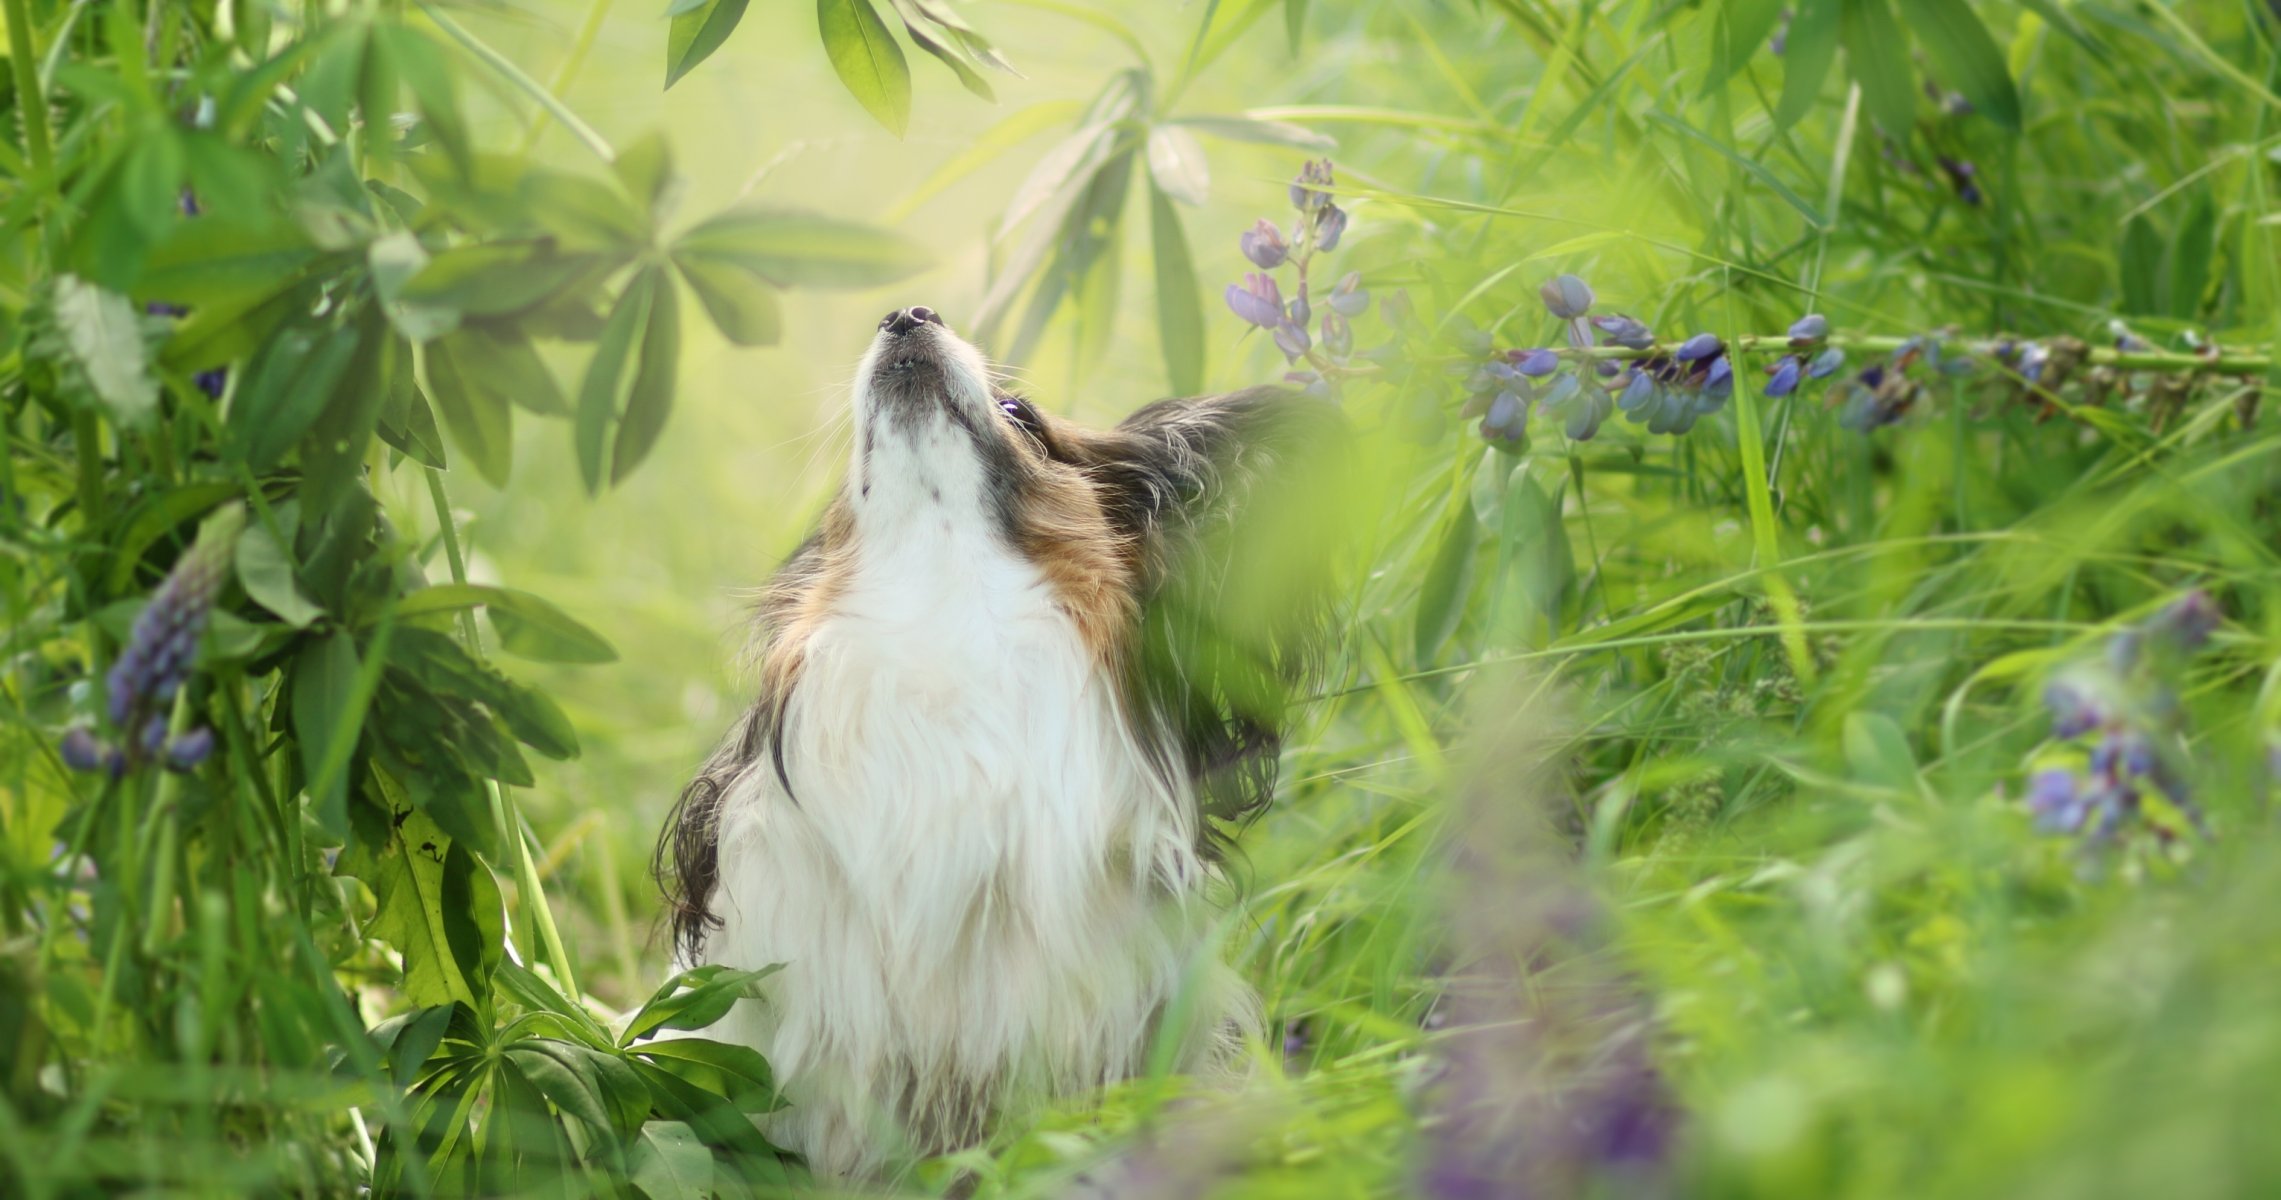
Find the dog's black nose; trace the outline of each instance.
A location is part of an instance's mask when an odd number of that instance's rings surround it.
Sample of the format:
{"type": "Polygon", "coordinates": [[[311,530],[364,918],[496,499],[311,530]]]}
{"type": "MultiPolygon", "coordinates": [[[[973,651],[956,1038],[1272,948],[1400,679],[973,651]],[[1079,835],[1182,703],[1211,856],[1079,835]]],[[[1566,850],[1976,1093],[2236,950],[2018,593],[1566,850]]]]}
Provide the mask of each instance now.
{"type": "Polygon", "coordinates": [[[941,318],[935,311],[925,306],[914,306],[892,312],[882,319],[879,329],[892,334],[906,333],[923,324],[942,324],[941,318]]]}

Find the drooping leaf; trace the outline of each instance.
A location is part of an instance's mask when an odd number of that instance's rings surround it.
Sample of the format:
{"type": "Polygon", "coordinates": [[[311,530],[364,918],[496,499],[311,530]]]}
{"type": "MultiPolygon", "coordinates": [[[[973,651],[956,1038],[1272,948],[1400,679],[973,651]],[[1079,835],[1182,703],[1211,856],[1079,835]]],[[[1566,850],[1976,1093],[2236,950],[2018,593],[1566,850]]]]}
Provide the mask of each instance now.
{"type": "Polygon", "coordinates": [[[603,261],[588,255],[559,253],[544,239],[479,243],[457,247],[435,254],[420,271],[402,284],[397,296],[403,301],[450,309],[473,316],[506,316],[528,310],[559,293],[603,261]]]}
{"type": "Polygon", "coordinates": [[[286,550],[264,524],[254,520],[241,535],[235,548],[235,562],[238,578],[248,596],[292,627],[303,628],[324,615],[324,610],[304,596],[294,578],[293,565],[286,550]]]}
{"type": "Polygon", "coordinates": [[[760,275],[728,261],[685,256],[675,258],[676,267],[719,331],[732,342],[745,346],[772,345],[781,333],[780,308],[773,287],[760,275]]]}
{"type": "Polygon", "coordinates": [[[1415,650],[1418,663],[1429,662],[1456,629],[1463,616],[1471,589],[1478,542],[1478,520],[1469,497],[1459,497],[1453,504],[1436,551],[1420,587],[1415,630],[1415,650]]]}
{"type": "Polygon", "coordinates": [[[1890,0],[1845,0],[1839,31],[1853,79],[1861,86],[1866,108],[1886,134],[1905,145],[1912,137],[1918,95],[1909,59],[1908,42],[1890,7],[1890,0]]]}
{"type": "Polygon", "coordinates": [[[2202,300],[2209,281],[2217,229],[2216,211],[2207,191],[2198,189],[2192,203],[2173,236],[2166,255],[2166,301],[2164,308],[2170,316],[2186,322],[2199,318],[2202,300]]]}
{"type": "Polygon", "coordinates": [[[869,0],[817,0],[818,29],[828,58],[844,86],[873,117],[899,138],[907,129],[911,94],[909,68],[902,52],[869,0]]]}
{"type": "Polygon", "coordinates": [[[319,255],[297,224],[278,221],[267,222],[211,217],[180,222],[146,259],[135,289],[137,296],[192,308],[221,303],[248,303],[261,301],[281,290],[319,255]]]}
{"type": "Polygon", "coordinates": [[[648,328],[648,314],[659,280],[656,271],[644,271],[634,276],[619,296],[602,331],[581,382],[574,420],[574,442],[582,477],[589,494],[598,494],[606,475],[610,428],[617,420],[633,377],[642,333],[648,328]]]}
{"type": "Polygon", "coordinates": [[[730,208],[692,228],[673,244],[677,261],[717,260],[741,266],[783,286],[868,287],[900,280],[929,265],[930,257],[918,244],[898,234],[872,226],[809,213],[751,205],[730,208]]]}
{"type": "Polygon", "coordinates": [[[489,365],[476,361],[483,350],[455,334],[430,344],[424,351],[429,395],[453,444],[492,486],[505,486],[512,464],[512,408],[509,397],[492,384],[489,365]]]}
{"type": "Polygon", "coordinates": [[[1966,0],[1909,0],[1911,27],[1923,45],[1939,81],[1964,95],[1978,112],[2007,130],[2018,131],[2021,123],[2020,99],[2001,49],[1966,0]]]}
{"type": "Polygon", "coordinates": [[[580,1120],[604,1136],[633,1131],[650,1108],[649,1092],[640,1075],[618,1056],[573,1042],[544,1038],[529,1038],[510,1043],[503,1052],[514,1069],[561,1111],[580,1120]]]}
{"type": "Polygon", "coordinates": [[[344,736],[354,742],[358,735],[351,718],[356,699],[356,683],[360,667],[354,640],[345,630],[308,642],[296,656],[291,672],[291,720],[316,810],[327,827],[344,831],[346,823],[347,747],[336,750],[333,744],[344,736]],[[329,764],[334,764],[330,779],[324,778],[329,764]]]}
{"type": "Polygon", "coordinates": [[[753,985],[782,969],[780,964],[756,970],[738,970],[715,963],[678,973],[661,986],[628,1021],[619,1038],[620,1046],[630,1046],[660,1029],[702,1030],[725,1016],[738,1000],[753,995],[753,985]]]}
{"type": "Polygon", "coordinates": [[[1785,44],[1783,89],[1774,114],[1777,125],[1786,128],[1793,125],[1817,102],[1838,50],[1843,0],[1801,0],[1791,23],[1785,44]]]}
{"type": "Polygon", "coordinates": [[[712,1154],[689,1124],[676,1121],[653,1120],[646,1122],[628,1152],[628,1180],[650,1200],[699,1200],[711,1194],[714,1186],[714,1164],[712,1154]]]}
{"type": "Polygon", "coordinates": [[[1170,386],[1176,394],[1193,394],[1202,390],[1206,366],[1205,323],[1194,268],[1178,212],[1163,191],[1151,189],[1151,231],[1155,268],[1155,283],[1160,340],[1170,386]]]}
{"type": "Polygon", "coordinates": [[[2128,315],[2154,315],[2163,311],[2161,303],[2163,241],[2145,213],[2133,217],[2126,223],[2119,256],[2119,269],[2123,311],[2128,315]]]}
{"type": "Polygon", "coordinates": [[[496,715],[518,740],[557,760],[577,757],[579,750],[576,734],[565,714],[545,693],[518,683],[476,659],[450,636],[430,629],[398,627],[387,650],[391,666],[400,667],[438,695],[454,696],[479,703],[496,715]]]}
{"type": "Polygon", "coordinates": [[[1706,72],[1700,94],[1707,95],[1722,85],[1766,47],[1775,24],[1786,6],[1785,0],[1725,0],[1717,11],[1721,36],[1717,43],[1710,70],[1706,72]]]}
{"type": "Polygon", "coordinates": [[[656,272],[654,292],[640,346],[638,360],[612,451],[610,481],[614,485],[623,481],[649,453],[670,414],[681,343],[678,294],[670,277],[661,269],[656,272]]]}
{"type": "Polygon", "coordinates": [[[443,1039],[455,1013],[455,1005],[443,1004],[418,1009],[387,1021],[371,1030],[374,1040],[384,1049],[383,1062],[398,1087],[409,1087],[443,1039]]]}
{"type": "Polygon", "coordinates": [[[694,1037],[652,1040],[637,1047],[635,1052],[654,1066],[706,1091],[724,1097],[742,1113],[770,1112],[783,1105],[775,1089],[772,1070],[765,1058],[748,1046],[720,1042],[694,1037]]]}
{"type": "Polygon", "coordinates": [[[332,398],[357,349],[358,341],[337,324],[317,325],[313,323],[295,325],[277,333],[247,366],[226,421],[237,447],[250,468],[258,472],[270,469],[302,438],[332,398]]]}
{"type": "Polygon", "coordinates": [[[671,21],[668,32],[665,88],[669,88],[717,50],[741,20],[749,0],[677,0],[668,10],[671,21]]]}
{"type": "Polygon", "coordinates": [[[452,612],[478,606],[485,607],[502,640],[502,646],[511,653],[534,660],[573,663],[602,663],[615,661],[617,655],[606,640],[546,600],[532,594],[511,589],[475,584],[443,584],[414,591],[395,608],[399,616],[452,612]]]}

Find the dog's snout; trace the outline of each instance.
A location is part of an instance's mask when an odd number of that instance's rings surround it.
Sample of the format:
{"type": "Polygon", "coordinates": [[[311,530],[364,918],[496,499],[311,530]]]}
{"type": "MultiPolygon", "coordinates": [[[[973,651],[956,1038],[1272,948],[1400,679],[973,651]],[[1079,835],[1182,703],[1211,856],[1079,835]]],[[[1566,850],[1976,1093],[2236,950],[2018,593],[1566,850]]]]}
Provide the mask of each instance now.
{"type": "Polygon", "coordinates": [[[943,324],[940,316],[933,310],[925,306],[913,306],[891,312],[882,319],[879,327],[882,331],[892,334],[905,334],[924,324],[943,324]]]}

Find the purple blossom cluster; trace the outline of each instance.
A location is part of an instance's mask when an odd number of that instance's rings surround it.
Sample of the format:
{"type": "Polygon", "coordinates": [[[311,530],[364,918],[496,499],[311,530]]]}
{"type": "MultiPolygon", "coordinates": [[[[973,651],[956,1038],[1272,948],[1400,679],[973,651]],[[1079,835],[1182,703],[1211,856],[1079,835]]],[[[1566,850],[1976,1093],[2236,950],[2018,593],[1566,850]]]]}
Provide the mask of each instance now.
{"type": "Polygon", "coordinates": [[[175,771],[189,771],[207,758],[215,745],[211,728],[199,727],[169,736],[169,709],[190,675],[198,644],[208,624],[216,596],[229,571],[238,532],[243,524],[242,511],[232,506],[207,523],[194,545],[180,557],[150,602],[138,614],[122,652],[105,676],[106,715],[117,740],[101,739],[86,725],[67,730],[57,749],[68,766],[81,771],[103,771],[117,779],[136,767],[155,762],[175,771]]]}
{"type": "Polygon", "coordinates": [[[1837,395],[1840,405],[1839,422],[1847,428],[1864,433],[1899,422],[1925,394],[1925,376],[1955,376],[1969,371],[1973,364],[1968,358],[1945,353],[1943,340],[1935,334],[1912,335],[1882,361],[1870,363],[1839,387],[1837,395]]]}
{"type": "MultiPolygon", "coordinates": [[[[2044,698],[2053,718],[2053,737],[2070,742],[2090,741],[2091,749],[2082,766],[2054,766],[2036,771],[2029,784],[2027,802],[2040,832],[2064,835],[2087,833],[2090,845],[2102,845],[2145,816],[2144,801],[2150,793],[2161,796],[2207,838],[2211,831],[2193,798],[2185,767],[2182,708],[2177,688],[2185,660],[2203,647],[2223,618],[2207,594],[2196,589],[2110,640],[2102,659],[2083,664],[2049,685],[2044,698]]],[[[2166,838],[2169,831],[2149,821],[2148,828],[2166,838]]]]}
{"type": "Polygon", "coordinates": [[[1310,272],[1316,254],[1336,251],[1348,227],[1349,215],[1330,198],[1335,179],[1330,160],[1307,161],[1287,190],[1298,216],[1288,234],[1274,221],[1262,217],[1238,239],[1243,256],[1258,269],[1224,291],[1229,310],[1252,326],[1268,331],[1289,364],[1295,367],[1304,359],[1312,369],[1293,370],[1285,377],[1316,395],[1330,394],[1329,369],[1346,367],[1354,353],[1352,319],[1364,313],[1372,301],[1357,272],[1349,272],[1321,295],[1322,309],[1319,324],[1310,290],[1310,272]],[[1288,265],[1295,272],[1294,291],[1287,300],[1275,272],[1288,265]]]}

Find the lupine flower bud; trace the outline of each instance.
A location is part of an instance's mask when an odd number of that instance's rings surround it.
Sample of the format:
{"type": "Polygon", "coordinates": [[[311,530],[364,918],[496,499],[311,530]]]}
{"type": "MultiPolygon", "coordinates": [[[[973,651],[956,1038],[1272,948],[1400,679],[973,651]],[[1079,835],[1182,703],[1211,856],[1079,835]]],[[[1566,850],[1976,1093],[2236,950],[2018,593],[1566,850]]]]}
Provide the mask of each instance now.
{"type": "Polygon", "coordinates": [[[1713,400],[1722,401],[1731,395],[1733,383],[1732,367],[1728,359],[1722,356],[1712,360],[1703,388],[1704,395],[1713,400]]]}
{"type": "Polygon", "coordinates": [[[1575,320],[1583,318],[1587,314],[1595,299],[1592,289],[1580,278],[1572,274],[1563,274],[1540,286],[1540,296],[1552,315],[1563,320],[1575,320]]]}
{"type": "Polygon", "coordinates": [[[1700,333],[1691,337],[1674,351],[1674,357],[1684,362],[1692,362],[1719,354],[1723,349],[1723,344],[1716,335],[1708,333],[1700,333]]]}
{"type": "Polygon", "coordinates": [[[1796,356],[1785,356],[1777,364],[1765,389],[1766,396],[1778,398],[1788,396],[1796,389],[1800,380],[1802,369],[1800,361],[1796,356]]]}
{"type": "Polygon", "coordinates": [[[1332,251],[1336,249],[1347,227],[1349,218],[1346,212],[1333,203],[1326,202],[1317,214],[1316,223],[1316,249],[1323,251],[1332,251]]]}
{"type": "Polygon", "coordinates": [[[1322,345],[1325,351],[1335,359],[1343,359],[1352,353],[1353,335],[1351,326],[1345,317],[1334,310],[1323,315],[1320,328],[1322,345]]]}
{"type": "Polygon", "coordinates": [[[1311,342],[1308,334],[1303,326],[1287,322],[1275,327],[1273,336],[1276,344],[1286,356],[1288,360],[1294,361],[1305,354],[1310,347],[1311,342]]]}
{"type": "Polygon", "coordinates": [[[1827,338],[1829,330],[1829,324],[1826,318],[1818,314],[1809,314],[1796,322],[1789,328],[1788,333],[1793,349],[1804,349],[1827,338]]]}
{"type": "Polygon", "coordinates": [[[1360,286],[1360,272],[1350,272],[1341,278],[1326,298],[1329,307],[1344,316],[1351,317],[1361,315],[1370,305],[1370,294],[1360,286]]]}
{"type": "Polygon", "coordinates": [[[72,769],[85,772],[92,772],[101,768],[106,747],[86,727],[76,726],[65,732],[58,745],[58,751],[65,764],[72,769]]]}
{"type": "Polygon", "coordinates": [[[1303,212],[1314,210],[1328,199],[1324,193],[1313,189],[1331,186],[1334,182],[1331,162],[1327,159],[1309,161],[1303,164],[1300,174],[1288,187],[1289,197],[1293,206],[1303,212]]]}
{"type": "Polygon", "coordinates": [[[2053,716],[2052,736],[2063,739],[2077,737],[2098,727],[2106,721],[2105,709],[2080,685],[2067,681],[2055,681],[2046,688],[2044,699],[2053,716]]]}
{"type": "Polygon", "coordinates": [[[1312,309],[1303,286],[1288,304],[1286,311],[1289,322],[1303,328],[1312,318],[1312,309]]]}
{"type": "Polygon", "coordinates": [[[1839,348],[1831,347],[1818,354],[1806,367],[1808,376],[1816,379],[1825,378],[1842,369],[1845,364],[1845,352],[1839,348]]]}
{"type": "Polygon", "coordinates": [[[1944,157],[1937,160],[1960,199],[1969,205],[1978,206],[1983,202],[1983,194],[1977,183],[1977,169],[1971,162],[1944,157]]]}
{"type": "Polygon", "coordinates": [[[1263,269],[1272,269],[1286,262],[1289,246],[1276,224],[1263,218],[1257,221],[1252,229],[1242,234],[1239,240],[1242,253],[1253,264],[1263,269]]]}
{"type": "Polygon", "coordinates": [[[2145,627],[2148,634],[2164,641],[2180,650],[2189,652],[2199,649],[2222,622],[2222,615],[2206,593],[2198,589],[2188,593],[2147,620],[2145,627]]]}
{"type": "Polygon", "coordinates": [[[1540,378],[1549,375],[1558,368],[1560,360],[1554,351],[1547,349],[1529,349],[1513,352],[1518,371],[1529,378],[1540,378]]]}
{"type": "Polygon", "coordinates": [[[1656,382],[1648,371],[1635,367],[1629,381],[1617,400],[1618,407],[1628,414],[1640,413],[1648,406],[1656,391],[1656,382]]]}
{"type": "Polygon", "coordinates": [[[2089,810],[2089,799],[2074,772],[2066,769],[2050,769],[2037,772],[2030,784],[2028,802],[2039,833],[2068,833],[2080,828],[2089,810]]]}
{"type": "Polygon", "coordinates": [[[199,727],[172,739],[165,748],[165,763],[168,768],[180,772],[187,772],[203,762],[212,752],[215,742],[213,731],[209,728],[199,727]]]}
{"type": "Polygon", "coordinates": [[[1643,323],[1631,317],[1619,314],[1591,317],[1591,324],[1598,329],[1607,344],[1638,350],[1647,349],[1654,344],[1654,335],[1643,323]]]}
{"type": "Polygon", "coordinates": [[[1272,276],[1262,273],[1247,274],[1245,285],[1229,284],[1225,296],[1228,307],[1240,318],[1257,327],[1271,329],[1283,322],[1283,304],[1279,286],[1272,276]]]}

